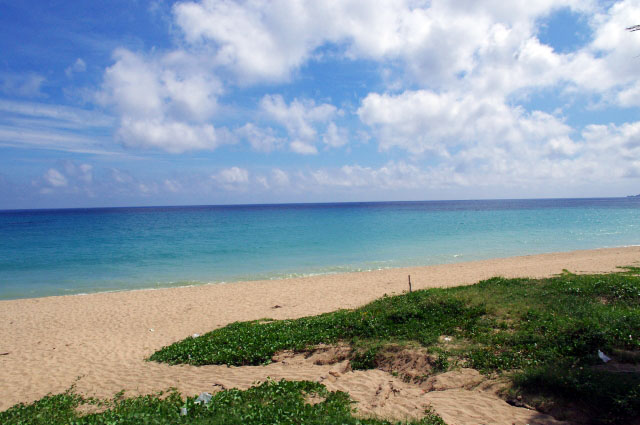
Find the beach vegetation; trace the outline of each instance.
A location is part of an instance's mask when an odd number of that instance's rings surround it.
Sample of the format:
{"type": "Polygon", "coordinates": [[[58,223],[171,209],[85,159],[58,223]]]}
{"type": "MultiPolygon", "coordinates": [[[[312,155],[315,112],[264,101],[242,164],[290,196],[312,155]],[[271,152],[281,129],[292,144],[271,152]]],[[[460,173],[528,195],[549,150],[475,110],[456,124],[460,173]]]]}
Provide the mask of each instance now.
{"type": "Polygon", "coordinates": [[[237,322],[195,338],[191,337],[162,349],[151,356],[149,360],[178,364],[204,365],[209,364],[223,364],[236,366],[269,364],[275,353],[284,350],[301,351],[311,346],[322,343],[329,344],[344,340],[369,340],[400,341],[415,340],[425,346],[435,343],[441,334],[454,332],[475,333],[479,326],[486,326],[482,318],[486,312],[483,305],[466,307],[463,300],[436,296],[424,290],[403,296],[385,297],[357,310],[343,310],[322,315],[291,320],[237,322]]]}
{"type": "Polygon", "coordinates": [[[640,279],[637,269],[629,268],[619,273],[587,275],[567,273],[544,279],[510,279],[495,277],[470,286],[424,290],[393,296],[386,296],[360,308],[291,320],[237,322],[195,338],[189,338],[166,347],[153,354],[149,360],[171,363],[204,364],[251,365],[268,364],[280,350],[306,351],[317,344],[347,343],[353,345],[352,368],[375,368],[386,345],[416,344],[434,355],[432,373],[458,367],[470,367],[487,374],[502,374],[512,377],[514,385],[512,393],[535,404],[535,400],[547,399],[542,409],[550,410],[548,399],[556,408],[575,394],[583,401],[577,407],[591,423],[622,423],[640,415],[640,375],[630,366],[640,362],[640,279]],[[612,363],[604,364],[599,352],[613,358],[612,363]],[[624,374],[610,364],[623,364],[624,374]]]}
{"type": "Polygon", "coordinates": [[[351,368],[354,370],[365,370],[374,369],[377,365],[376,357],[377,357],[380,347],[378,346],[374,346],[361,351],[356,351],[353,355],[350,361],[351,368]]]}
{"type": "Polygon", "coordinates": [[[184,399],[175,391],[131,398],[117,396],[112,400],[104,402],[93,399],[85,399],[70,391],[63,394],[47,396],[31,404],[20,404],[0,413],[0,422],[4,425],[53,425],[64,424],[85,425],[164,424],[214,425],[313,424],[378,425],[404,424],[409,425],[446,425],[440,417],[428,411],[421,420],[409,422],[392,422],[370,418],[357,418],[348,394],[340,391],[330,392],[322,384],[306,381],[273,381],[269,380],[247,390],[229,389],[214,394],[208,403],[199,403],[196,397],[184,399]],[[77,408],[86,404],[102,406],[100,412],[84,414],[77,408]],[[309,403],[311,397],[315,402],[309,403]]]}

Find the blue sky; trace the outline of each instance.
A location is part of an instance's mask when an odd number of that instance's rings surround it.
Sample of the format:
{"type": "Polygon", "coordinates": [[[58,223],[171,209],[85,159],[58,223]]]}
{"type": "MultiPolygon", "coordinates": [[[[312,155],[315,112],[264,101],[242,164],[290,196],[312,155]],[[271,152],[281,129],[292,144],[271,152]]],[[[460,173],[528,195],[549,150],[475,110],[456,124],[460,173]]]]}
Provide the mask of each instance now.
{"type": "Polygon", "coordinates": [[[0,209],[148,205],[618,196],[640,193],[640,35],[624,29],[640,22],[640,1],[601,2],[564,0],[534,2],[353,0],[318,2],[313,0],[235,1],[128,1],[89,2],[0,1],[0,209]]]}

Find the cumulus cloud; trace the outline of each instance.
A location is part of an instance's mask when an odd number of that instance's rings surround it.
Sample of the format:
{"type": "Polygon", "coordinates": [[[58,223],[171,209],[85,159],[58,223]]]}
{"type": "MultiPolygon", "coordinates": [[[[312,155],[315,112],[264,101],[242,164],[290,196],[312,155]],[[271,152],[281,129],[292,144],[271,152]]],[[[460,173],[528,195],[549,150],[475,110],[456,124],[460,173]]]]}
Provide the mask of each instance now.
{"type": "MultiPolygon", "coordinates": [[[[601,8],[596,2],[571,0],[531,2],[517,1],[507,5],[496,2],[448,2],[443,0],[427,2],[379,0],[374,1],[350,0],[337,3],[286,0],[229,2],[222,0],[204,0],[197,2],[184,2],[174,5],[174,17],[190,48],[213,52],[212,67],[227,68],[244,83],[287,80],[297,70],[311,59],[318,48],[328,45],[336,46],[345,58],[363,58],[386,63],[399,63],[410,84],[416,85],[442,105],[455,104],[481,114],[484,108],[497,110],[500,117],[510,120],[523,112],[507,105],[507,98],[519,90],[567,84],[601,93],[614,87],[622,87],[620,93],[613,96],[622,105],[633,105],[640,89],[630,82],[630,60],[623,66],[616,66],[628,52],[640,46],[640,40],[622,39],[622,29],[639,8],[633,1],[623,1],[608,9],[601,8]],[[580,51],[563,54],[540,42],[537,36],[537,21],[561,9],[568,8],[584,16],[591,16],[590,24],[594,29],[593,41],[580,51]]],[[[314,141],[318,132],[305,112],[313,108],[296,99],[288,106],[280,96],[266,96],[261,102],[261,108],[273,119],[286,127],[290,140],[290,149],[303,154],[318,153],[314,141]]],[[[320,139],[329,146],[343,146],[348,137],[331,122],[320,139]]],[[[277,144],[273,136],[257,138],[246,137],[256,150],[271,151],[277,144]]],[[[437,133],[443,128],[422,137],[420,151],[443,144],[437,133]]],[[[358,114],[369,124],[367,112],[376,94],[369,94],[358,114]]],[[[417,91],[405,92],[407,100],[417,91]]],[[[495,122],[486,124],[506,128],[502,124],[495,122]]],[[[445,137],[455,136],[455,132],[445,132],[445,137]]],[[[404,127],[404,133],[413,133],[412,129],[404,127]]],[[[433,110],[432,122],[439,112],[433,110]]],[[[387,143],[382,141],[381,148],[386,149],[387,143]]]]}
{"type": "Polygon", "coordinates": [[[327,45],[336,46],[345,58],[363,58],[385,63],[390,61],[402,64],[403,71],[413,84],[430,89],[448,89],[461,84],[475,91],[499,93],[505,96],[521,88],[548,86],[566,82],[598,92],[635,81],[636,64],[629,60],[629,52],[640,51],[640,37],[630,37],[622,29],[640,19],[640,9],[634,0],[625,0],[605,9],[596,2],[571,0],[530,2],[516,1],[507,5],[497,2],[450,2],[442,0],[427,2],[384,0],[349,0],[336,3],[292,0],[230,2],[223,0],[205,0],[198,2],[179,2],[174,8],[175,21],[192,49],[204,47],[215,56],[212,65],[217,68],[227,68],[244,83],[288,80],[297,69],[313,58],[316,50],[327,45]],[[588,18],[594,32],[592,42],[578,52],[560,53],[541,43],[537,36],[537,22],[562,8],[568,8],[588,18]]]}
{"type": "MultiPolygon", "coordinates": [[[[576,51],[561,54],[540,43],[535,34],[535,27],[525,33],[513,38],[512,47],[503,49],[505,53],[513,52],[512,58],[507,57],[501,61],[495,61],[495,55],[480,55],[484,63],[480,64],[469,79],[469,87],[476,89],[483,86],[490,87],[501,87],[505,96],[520,88],[553,87],[564,88],[570,92],[583,92],[602,96],[605,102],[623,107],[640,106],[634,96],[640,91],[637,81],[637,61],[633,59],[640,53],[640,38],[626,31],[626,27],[640,20],[640,4],[635,0],[623,0],[606,7],[594,4],[588,4],[582,7],[577,3],[570,6],[575,10],[582,13],[592,30],[590,42],[576,51]]],[[[494,49],[502,43],[493,43],[494,49]]]]}
{"type": "Polygon", "coordinates": [[[169,121],[158,119],[138,120],[124,117],[117,134],[118,138],[127,146],[149,148],[159,148],[172,153],[181,153],[187,150],[204,149],[211,149],[217,146],[216,132],[211,124],[197,125],[177,121],[169,121]]]}
{"type": "MultiPolygon", "coordinates": [[[[177,4],[174,8],[176,23],[183,32],[187,41],[197,45],[214,45],[216,63],[231,70],[243,84],[261,81],[285,81],[312,56],[317,48],[326,44],[344,45],[344,55],[354,57],[365,57],[378,60],[390,57],[414,58],[420,48],[426,53],[430,46],[444,41],[455,49],[441,49],[449,55],[441,61],[453,59],[461,64],[470,58],[471,50],[465,55],[457,46],[467,46],[468,32],[475,29],[480,22],[463,22],[459,19],[447,21],[444,15],[438,24],[432,13],[419,2],[382,0],[372,1],[353,0],[334,3],[328,2],[281,0],[271,2],[263,1],[247,1],[231,2],[223,0],[205,0],[198,2],[185,2],[177,4]],[[451,27],[452,22],[460,25],[456,30],[446,31],[442,29],[451,27]],[[462,32],[463,27],[467,34],[467,38],[462,32]]],[[[423,53],[423,59],[431,56],[423,53]]]]}
{"type": "Polygon", "coordinates": [[[505,4],[497,2],[451,2],[439,0],[429,2],[406,0],[349,0],[338,2],[320,2],[309,0],[243,1],[204,0],[178,3],[174,7],[175,21],[192,47],[208,46],[213,52],[216,66],[229,69],[240,82],[247,84],[262,81],[286,81],[304,64],[313,58],[316,50],[325,45],[338,46],[345,58],[363,58],[379,61],[401,61],[408,76],[426,86],[455,82],[459,73],[470,73],[487,57],[521,63],[521,70],[525,72],[527,63],[535,67],[549,58],[538,58],[541,48],[535,44],[535,20],[563,7],[569,7],[579,12],[591,12],[597,9],[595,2],[570,0],[530,2],[516,1],[505,4]]]}
{"type": "MultiPolygon", "coordinates": [[[[261,99],[260,106],[266,116],[283,126],[286,130],[290,141],[289,146],[292,151],[302,154],[314,154],[318,151],[315,145],[318,136],[318,127],[325,124],[341,112],[335,106],[325,103],[317,105],[313,100],[306,99],[302,100],[295,99],[287,104],[281,95],[266,95],[261,99]]],[[[333,123],[329,123],[331,134],[325,135],[326,143],[333,142],[335,146],[341,146],[345,144],[340,138],[342,135],[333,123]]]]}
{"type": "Polygon", "coordinates": [[[334,122],[330,122],[327,128],[326,132],[323,136],[322,140],[328,146],[337,148],[346,145],[348,142],[348,133],[346,129],[338,127],[334,122]]]}
{"type": "Polygon", "coordinates": [[[201,67],[198,59],[180,51],[166,54],[159,57],[147,58],[124,49],[118,49],[114,54],[115,63],[105,71],[102,90],[98,94],[98,100],[103,104],[113,107],[120,116],[119,140],[126,146],[163,149],[173,153],[179,153],[191,150],[217,148],[218,142],[213,125],[207,122],[216,109],[217,97],[221,92],[221,86],[216,78],[201,67]]]}
{"type": "Polygon", "coordinates": [[[633,177],[638,176],[640,152],[640,122],[633,122],[620,125],[588,125],[581,134],[585,145],[585,161],[591,164],[601,178],[614,177],[633,177]],[[604,167],[599,164],[615,164],[615,167],[604,167]]]}
{"type": "Polygon", "coordinates": [[[625,0],[614,4],[608,9],[603,11],[592,18],[594,29],[593,41],[581,53],[588,56],[589,62],[584,69],[573,69],[579,83],[596,90],[606,88],[623,83],[637,80],[637,61],[629,59],[640,53],[640,38],[623,30],[631,23],[636,22],[640,19],[640,4],[634,0],[625,0]]]}
{"type": "Polygon", "coordinates": [[[635,176],[638,169],[637,159],[640,154],[640,121],[621,125],[589,125],[573,139],[568,137],[551,138],[542,143],[524,145],[520,150],[510,151],[497,146],[478,146],[454,155],[448,163],[451,174],[460,177],[461,184],[466,186],[477,185],[481,182],[495,186],[508,185],[522,187],[555,184],[559,182],[568,187],[584,184],[597,184],[619,182],[626,178],[635,176]]]}
{"type": "Polygon", "coordinates": [[[514,149],[521,145],[539,144],[551,139],[567,137],[572,129],[554,116],[539,111],[525,112],[522,108],[507,106],[501,98],[477,98],[471,94],[459,95],[452,93],[436,93],[425,90],[403,92],[398,95],[389,95],[369,94],[363,101],[358,113],[362,121],[373,128],[376,132],[381,149],[385,150],[395,147],[402,148],[413,154],[420,154],[430,152],[446,157],[452,149],[479,144],[486,146],[491,145],[502,145],[510,149],[514,149]]]}
{"type": "Polygon", "coordinates": [[[115,63],[105,71],[103,90],[98,97],[103,103],[114,104],[121,112],[138,116],[153,116],[162,113],[163,101],[162,86],[153,64],[149,63],[139,56],[125,49],[117,49],[113,55],[115,63]]]}
{"type": "Polygon", "coordinates": [[[185,2],[176,4],[174,11],[176,23],[183,32],[187,41],[196,44],[210,43],[215,46],[215,59],[218,64],[231,70],[241,82],[249,83],[260,81],[280,81],[288,79],[292,70],[297,68],[309,58],[313,49],[323,42],[321,26],[329,22],[317,14],[322,7],[322,2],[297,3],[286,1],[267,2],[263,1],[252,2],[244,1],[237,2],[205,0],[201,2],[185,2]]]}

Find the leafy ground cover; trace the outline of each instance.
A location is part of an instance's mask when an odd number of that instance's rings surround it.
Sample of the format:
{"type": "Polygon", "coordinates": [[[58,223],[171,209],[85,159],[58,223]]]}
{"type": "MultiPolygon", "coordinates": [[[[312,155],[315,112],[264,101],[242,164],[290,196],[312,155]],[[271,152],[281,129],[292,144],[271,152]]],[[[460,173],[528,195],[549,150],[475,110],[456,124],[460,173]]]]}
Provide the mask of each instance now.
{"type": "Polygon", "coordinates": [[[621,373],[594,367],[603,362],[598,357],[598,350],[607,353],[619,362],[638,362],[640,346],[640,280],[637,269],[629,269],[625,272],[601,275],[576,275],[568,273],[545,279],[515,279],[493,278],[471,286],[419,291],[397,296],[384,297],[356,310],[346,310],[293,320],[234,323],[196,338],[189,338],[164,348],[152,355],[150,360],[169,363],[247,365],[266,364],[280,350],[303,350],[320,343],[348,342],[355,347],[352,365],[364,368],[376,366],[377,352],[387,344],[416,343],[436,353],[440,370],[463,365],[485,372],[513,373],[516,392],[533,400],[548,397],[556,403],[581,400],[580,407],[592,423],[622,423],[640,415],[640,380],[636,373],[621,373]],[[457,344],[443,344],[443,335],[457,344]],[[627,353],[614,356],[610,353],[627,353]]]}
{"type": "Polygon", "coordinates": [[[421,291],[404,296],[386,297],[358,310],[346,310],[293,320],[237,322],[195,338],[191,337],[162,349],[151,356],[150,360],[174,364],[185,363],[194,365],[221,364],[241,366],[267,364],[276,352],[287,349],[300,350],[319,343],[334,343],[340,340],[366,339],[392,341],[415,340],[425,345],[436,343],[440,334],[453,332],[458,328],[465,334],[476,333],[481,326],[488,326],[482,319],[487,310],[482,305],[467,307],[463,300],[435,295],[431,292],[421,291]]]}
{"type": "MultiPolygon", "coordinates": [[[[117,397],[113,400],[106,402],[85,399],[71,392],[46,397],[31,404],[20,404],[0,413],[0,422],[4,425],[51,425],[64,424],[87,425],[154,424],[232,425],[243,424],[252,425],[275,424],[318,424],[391,425],[391,422],[373,419],[360,419],[353,416],[353,411],[348,394],[341,392],[330,392],[321,384],[305,381],[283,381],[268,381],[245,391],[233,389],[219,392],[206,404],[197,404],[195,397],[184,400],[175,392],[130,398],[117,397]],[[104,411],[91,414],[80,414],[76,408],[83,405],[94,405],[104,411]],[[319,402],[308,403],[309,396],[319,402]],[[180,412],[186,408],[186,415],[180,412]]],[[[414,425],[446,425],[437,415],[429,413],[422,420],[408,423],[414,425]]]]}

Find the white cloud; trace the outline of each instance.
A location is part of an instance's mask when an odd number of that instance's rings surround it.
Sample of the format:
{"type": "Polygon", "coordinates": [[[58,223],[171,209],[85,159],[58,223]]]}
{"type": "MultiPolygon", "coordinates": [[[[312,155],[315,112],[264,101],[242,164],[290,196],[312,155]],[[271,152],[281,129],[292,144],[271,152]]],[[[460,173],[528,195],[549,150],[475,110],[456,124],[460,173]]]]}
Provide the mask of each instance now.
{"type": "Polygon", "coordinates": [[[327,127],[326,133],[324,134],[322,139],[324,143],[331,147],[337,148],[346,145],[348,142],[348,133],[346,129],[338,127],[333,121],[327,127]]]}
{"type": "Polygon", "coordinates": [[[248,170],[235,167],[230,167],[232,168],[222,170],[218,175],[219,180],[228,183],[247,183],[249,178],[248,170]]]}
{"type": "Polygon", "coordinates": [[[286,144],[286,139],[277,136],[272,128],[261,128],[251,123],[247,123],[235,131],[236,134],[242,138],[247,139],[254,150],[261,152],[270,152],[280,148],[286,144]]]}
{"type": "MultiPolygon", "coordinates": [[[[267,95],[262,98],[260,105],[261,109],[267,117],[277,122],[285,128],[290,140],[290,149],[296,153],[305,154],[313,154],[317,153],[317,149],[314,145],[318,137],[318,131],[317,127],[326,123],[340,112],[335,106],[325,103],[316,105],[314,101],[307,99],[301,100],[295,99],[288,104],[284,100],[281,95],[267,95]]],[[[336,138],[339,137],[337,128],[334,130],[336,138]]],[[[333,139],[329,141],[337,141],[333,139]]]]}
{"type": "Polygon", "coordinates": [[[210,43],[215,46],[215,61],[220,65],[228,68],[241,82],[272,81],[280,81],[288,79],[292,70],[297,68],[310,57],[310,52],[323,41],[322,36],[318,37],[315,32],[330,21],[323,21],[323,16],[318,16],[318,9],[322,9],[322,2],[297,3],[286,1],[246,1],[234,2],[228,1],[207,0],[200,2],[185,2],[176,4],[174,8],[175,20],[178,26],[183,31],[187,41],[195,44],[210,43]]]}
{"type": "Polygon", "coordinates": [[[156,116],[162,114],[163,102],[162,86],[153,64],[147,62],[141,57],[125,49],[118,49],[114,53],[115,64],[105,70],[103,89],[98,95],[100,101],[106,104],[114,104],[119,112],[127,115],[142,116],[156,116]]]}
{"type": "MultiPolygon", "coordinates": [[[[555,59],[548,61],[546,68],[540,68],[529,74],[528,81],[537,81],[540,76],[549,80],[547,84],[566,82],[570,85],[569,90],[603,95],[606,102],[625,107],[640,106],[635,94],[640,93],[637,82],[638,56],[640,52],[640,37],[624,29],[636,22],[640,22],[640,3],[636,0],[624,0],[616,3],[607,8],[594,8],[593,13],[589,15],[589,23],[593,30],[592,41],[576,52],[559,55],[554,54],[555,59]]],[[[503,75],[510,70],[506,69],[503,75]]],[[[529,85],[536,86],[535,82],[529,85]]]]}
{"type": "Polygon", "coordinates": [[[499,146],[476,146],[456,154],[440,166],[434,167],[433,172],[445,172],[447,168],[451,176],[458,176],[461,186],[493,185],[497,187],[501,186],[551,188],[561,183],[563,187],[575,187],[579,185],[602,185],[603,181],[613,186],[628,177],[636,177],[637,161],[640,154],[640,121],[621,125],[590,125],[574,140],[568,137],[549,138],[542,143],[525,145],[516,150],[509,150],[499,146]]]}
{"type": "Polygon", "coordinates": [[[607,94],[610,102],[625,107],[640,106],[638,98],[640,91],[640,86],[637,79],[638,59],[640,52],[640,38],[637,33],[629,33],[623,29],[640,20],[640,2],[633,0],[626,0],[615,4],[605,12],[595,16],[593,20],[595,29],[593,42],[581,53],[580,60],[568,71],[572,73],[573,81],[579,86],[594,92],[607,94]]]}
{"type": "Polygon", "coordinates": [[[596,176],[604,179],[616,177],[634,176],[637,172],[638,158],[640,158],[640,121],[636,122],[626,123],[618,126],[613,124],[605,125],[588,125],[582,133],[586,151],[583,160],[592,164],[594,169],[598,169],[596,176]]]}
{"type": "Polygon", "coordinates": [[[447,157],[452,149],[477,144],[486,145],[501,145],[513,150],[528,144],[540,144],[551,138],[567,137],[571,129],[565,124],[551,115],[537,111],[528,113],[518,107],[509,107],[499,98],[477,98],[469,94],[443,93],[439,94],[425,90],[407,91],[398,95],[389,95],[369,94],[363,101],[358,113],[362,121],[374,129],[378,137],[380,148],[386,150],[395,147],[402,148],[413,154],[432,153],[447,157]]]}
{"type": "Polygon", "coordinates": [[[519,44],[534,39],[534,21],[562,7],[569,7],[583,12],[596,10],[595,2],[574,0],[529,2],[469,2],[393,0],[346,0],[338,2],[321,2],[310,0],[248,0],[233,2],[222,0],[203,0],[178,3],[174,8],[175,22],[192,48],[204,48],[214,56],[216,66],[227,68],[242,83],[254,83],[260,81],[286,81],[296,71],[313,57],[315,50],[324,45],[339,46],[346,57],[371,59],[377,61],[398,60],[404,63],[408,75],[427,86],[455,82],[457,74],[472,72],[483,53],[501,54],[505,58],[518,52],[519,44]],[[491,46],[495,41],[490,34],[499,32],[511,40],[506,50],[497,51],[491,46]]]}
{"type": "Polygon", "coordinates": [[[290,78],[292,73],[312,57],[314,50],[327,43],[345,44],[350,55],[379,59],[389,54],[395,55],[411,40],[420,41],[413,30],[426,27],[417,15],[422,11],[403,1],[355,1],[327,2],[284,0],[270,1],[246,1],[232,2],[221,0],[206,0],[198,2],[185,2],[177,4],[174,8],[176,23],[182,30],[187,41],[195,45],[213,45],[217,64],[227,68],[243,83],[251,83],[259,81],[284,81],[290,78]]]}
{"type": "Polygon", "coordinates": [[[177,121],[167,121],[150,119],[144,120],[135,120],[124,117],[117,135],[124,145],[132,147],[159,148],[171,153],[181,153],[188,150],[205,149],[214,149],[217,145],[216,132],[211,124],[195,125],[177,121]]]}
{"type": "Polygon", "coordinates": [[[54,187],[63,187],[67,186],[68,182],[67,178],[57,170],[52,168],[45,173],[44,178],[46,182],[50,185],[54,187]]]}
{"type": "MultiPolygon", "coordinates": [[[[635,84],[637,64],[630,52],[640,51],[640,38],[623,31],[630,22],[640,22],[640,8],[636,0],[625,0],[608,7],[591,0],[528,1],[499,2],[384,0],[347,0],[339,2],[319,2],[311,0],[243,0],[235,2],[224,0],[204,0],[177,3],[173,10],[175,22],[186,40],[185,49],[213,58],[209,63],[211,70],[227,70],[228,79],[247,84],[265,81],[287,81],[309,60],[322,60],[321,47],[333,45],[344,58],[368,59],[397,68],[412,85],[437,91],[458,89],[507,97],[519,89],[546,87],[567,83],[598,93],[635,84]],[[542,19],[563,8],[568,8],[584,17],[593,29],[593,41],[579,51],[561,54],[538,41],[538,24],[542,19]]],[[[628,106],[633,96],[621,95],[621,102],[628,106]]]]}
{"type": "Polygon", "coordinates": [[[234,166],[230,168],[224,169],[211,176],[212,179],[220,184],[225,190],[245,190],[247,185],[249,182],[249,174],[248,170],[234,166]]]}
{"type": "Polygon", "coordinates": [[[92,165],[85,163],[78,163],[68,160],[58,162],[55,168],[50,168],[39,178],[32,181],[32,185],[39,189],[39,193],[48,195],[57,194],[83,194],[92,197],[94,193],[93,189],[95,185],[92,165]]]}
{"type": "Polygon", "coordinates": [[[114,54],[115,64],[106,70],[102,89],[98,94],[98,99],[102,104],[112,106],[120,117],[120,127],[118,131],[118,137],[125,146],[162,149],[174,153],[200,149],[215,149],[218,144],[213,126],[207,122],[216,109],[217,97],[221,92],[221,86],[215,77],[204,69],[197,58],[180,51],[169,53],[159,57],[145,58],[124,49],[119,49],[114,54]]]}
{"type": "Polygon", "coordinates": [[[309,143],[299,140],[293,140],[289,145],[292,152],[297,153],[303,155],[314,155],[318,153],[317,148],[313,145],[309,143]]]}
{"type": "Polygon", "coordinates": [[[294,99],[288,106],[281,95],[266,95],[261,101],[261,108],[266,114],[286,127],[290,134],[295,135],[304,139],[311,139],[316,136],[316,132],[312,124],[320,122],[325,122],[335,115],[337,111],[336,107],[332,105],[324,103],[316,106],[314,100],[302,100],[294,99]]]}

